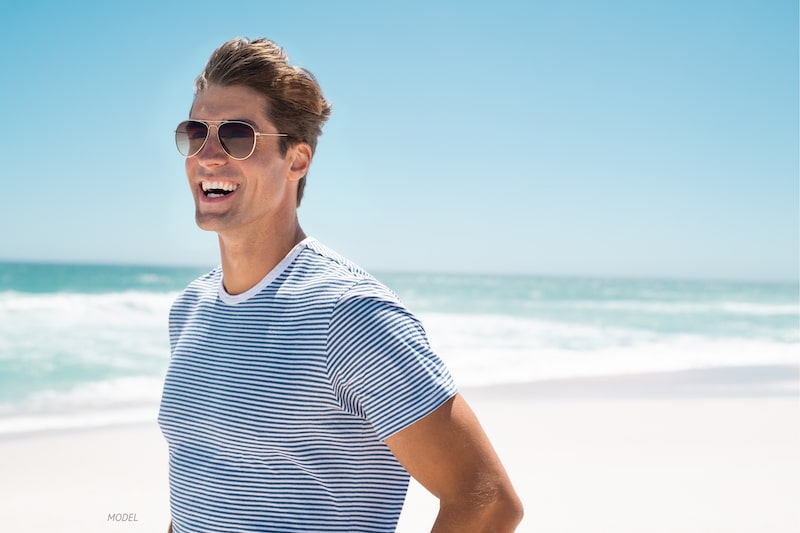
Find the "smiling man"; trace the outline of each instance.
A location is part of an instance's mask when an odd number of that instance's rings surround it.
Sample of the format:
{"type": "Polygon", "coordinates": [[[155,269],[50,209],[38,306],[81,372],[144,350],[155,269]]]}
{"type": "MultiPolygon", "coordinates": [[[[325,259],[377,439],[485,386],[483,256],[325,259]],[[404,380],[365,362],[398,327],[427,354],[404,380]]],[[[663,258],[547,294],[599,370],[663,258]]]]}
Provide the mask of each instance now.
{"type": "Polygon", "coordinates": [[[171,513],[174,532],[394,532],[411,474],[440,500],[440,512],[432,528],[436,532],[514,531],[522,516],[521,504],[491,444],[439,358],[431,350],[421,324],[389,290],[364,271],[303,232],[297,214],[316,143],[331,109],[315,79],[306,70],[289,65],[283,50],[269,40],[234,39],[216,50],[198,79],[190,117],[176,129],[176,144],[186,160],[186,173],[195,202],[198,227],[218,233],[221,266],[190,284],[174,303],[170,316],[171,359],[164,386],[159,421],[169,446],[171,513]]]}

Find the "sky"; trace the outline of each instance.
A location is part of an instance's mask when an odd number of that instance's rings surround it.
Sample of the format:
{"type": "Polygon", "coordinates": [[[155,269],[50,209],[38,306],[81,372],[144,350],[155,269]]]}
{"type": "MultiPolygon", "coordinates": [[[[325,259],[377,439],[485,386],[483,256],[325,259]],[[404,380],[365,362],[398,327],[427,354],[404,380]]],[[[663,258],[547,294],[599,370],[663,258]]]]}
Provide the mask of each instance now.
{"type": "Polygon", "coordinates": [[[2,66],[0,150],[3,159],[0,260],[212,266],[219,262],[216,236],[197,229],[181,157],[174,148],[173,127],[188,115],[194,79],[216,47],[234,36],[269,37],[285,48],[290,61],[312,70],[334,108],[313,162],[299,216],[305,231],[372,271],[432,271],[575,276],[797,280],[800,267],[800,188],[798,176],[798,4],[787,0],[598,1],[284,2],[241,0],[237,2],[48,2],[33,0],[0,6],[0,62],[2,66]]]}

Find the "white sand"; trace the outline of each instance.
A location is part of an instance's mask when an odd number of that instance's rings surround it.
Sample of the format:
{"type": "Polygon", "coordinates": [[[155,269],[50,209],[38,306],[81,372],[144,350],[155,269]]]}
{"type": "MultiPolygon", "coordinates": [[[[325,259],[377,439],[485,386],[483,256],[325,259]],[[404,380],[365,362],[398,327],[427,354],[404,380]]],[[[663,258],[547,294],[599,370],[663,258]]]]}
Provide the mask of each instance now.
{"type": "MultiPolygon", "coordinates": [[[[500,454],[527,509],[520,532],[724,532],[795,533],[800,531],[800,402],[798,395],[772,394],[774,389],[748,386],[749,396],[741,392],[741,376],[719,380],[698,379],[697,373],[678,376],[649,376],[464,390],[464,394],[481,419],[500,454]]],[[[0,521],[3,531],[48,532],[163,532],[169,519],[166,446],[155,424],[1,438],[0,448],[0,521]],[[108,514],[135,513],[136,522],[108,521],[108,514]]],[[[413,481],[398,529],[401,533],[428,531],[436,512],[436,501],[413,481]]]]}
{"type": "Polygon", "coordinates": [[[0,440],[0,469],[2,480],[0,499],[0,531],[64,533],[84,533],[120,531],[153,532],[165,531],[169,522],[169,513],[166,445],[155,423],[144,425],[16,437],[0,440]],[[135,514],[136,521],[118,522],[108,520],[108,514],[135,514]]]}

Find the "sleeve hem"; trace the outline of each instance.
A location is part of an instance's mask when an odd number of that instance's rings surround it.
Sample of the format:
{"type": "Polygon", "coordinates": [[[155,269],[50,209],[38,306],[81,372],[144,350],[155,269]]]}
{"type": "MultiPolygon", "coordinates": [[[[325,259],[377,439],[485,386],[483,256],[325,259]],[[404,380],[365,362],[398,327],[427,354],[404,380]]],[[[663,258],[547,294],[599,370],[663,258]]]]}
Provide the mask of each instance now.
{"type": "Polygon", "coordinates": [[[379,438],[382,442],[429,416],[458,394],[458,388],[454,387],[444,391],[444,394],[431,404],[430,408],[423,410],[422,414],[416,413],[406,419],[401,420],[395,425],[378,434],[379,438]]]}

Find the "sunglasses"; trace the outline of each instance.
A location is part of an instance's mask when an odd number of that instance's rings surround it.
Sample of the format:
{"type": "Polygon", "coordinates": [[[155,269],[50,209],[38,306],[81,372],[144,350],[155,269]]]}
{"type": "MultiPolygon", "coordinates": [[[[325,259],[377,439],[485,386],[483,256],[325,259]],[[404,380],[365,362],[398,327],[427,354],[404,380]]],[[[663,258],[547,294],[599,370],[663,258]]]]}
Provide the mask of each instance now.
{"type": "Polygon", "coordinates": [[[211,126],[216,128],[217,139],[225,152],[232,158],[238,160],[244,160],[251,156],[255,149],[257,138],[261,136],[288,137],[286,133],[265,133],[257,132],[251,124],[241,121],[212,121],[186,120],[179,124],[175,132],[175,139],[178,150],[185,157],[192,157],[198,154],[207,142],[211,126]]]}

